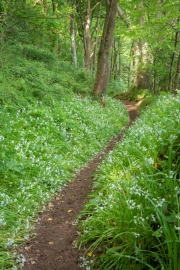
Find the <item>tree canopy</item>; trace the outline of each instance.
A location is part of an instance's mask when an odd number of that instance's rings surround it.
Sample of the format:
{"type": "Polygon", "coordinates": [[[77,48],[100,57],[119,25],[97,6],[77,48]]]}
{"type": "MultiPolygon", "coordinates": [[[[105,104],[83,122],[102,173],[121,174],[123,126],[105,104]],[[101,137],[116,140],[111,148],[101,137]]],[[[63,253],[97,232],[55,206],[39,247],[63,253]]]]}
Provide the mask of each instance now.
{"type": "MultiPolygon", "coordinates": [[[[162,0],[142,1],[123,0],[121,1],[116,1],[118,6],[114,15],[116,22],[112,43],[107,46],[111,46],[110,63],[110,80],[115,80],[119,82],[120,90],[131,89],[147,89],[153,93],[157,94],[161,91],[175,92],[179,87],[180,61],[180,30],[179,1],[162,0]]],[[[97,66],[98,54],[103,36],[103,31],[107,16],[107,5],[111,6],[114,1],[74,0],[20,0],[14,1],[2,0],[0,4],[0,15],[1,67],[3,63],[2,57],[4,49],[12,43],[33,44],[43,49],[48,49],[55,54],[58,58],[71,62],[76,66],[84,68],[93,75],[97,72],[97,66]]]]}

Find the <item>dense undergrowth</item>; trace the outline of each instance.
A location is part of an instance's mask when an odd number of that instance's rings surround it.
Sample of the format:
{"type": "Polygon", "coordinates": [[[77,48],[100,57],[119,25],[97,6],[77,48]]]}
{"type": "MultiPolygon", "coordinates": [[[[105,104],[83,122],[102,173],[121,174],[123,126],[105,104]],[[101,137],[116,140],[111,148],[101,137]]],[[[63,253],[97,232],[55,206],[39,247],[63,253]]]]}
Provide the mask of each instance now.
{"type": "Polygon", "coordinates": [[[72,92],[80,94],[90,95],[92,86],[93,78],[81,68],[77,69],[70,63],[62,60],[58,60],[57,56],[47,50],[44,50],[32,45],[28,45],[16,44],[17,45],[8,46],[2,56],[2,66],[0,74],[0,104],[8,106],[25,106],[27,102],[31,103],[36,100],[41,101],[46,105],[51,105],[53,99],[60,99],[65,95],[72,92]]]}
{"type": "MultiPolygon", "coordinates": [[[[121,143],[116,148],[104,161],[98,171],[94,184],[94,190],[90,195],[89,200],[80,216],[81,221],[79,225],[81,234],[77,245],[84,246],[88,248],[87,255],[91,262],[92,269],[104,269],[108,270],[133,269],[143,270],[147,269],[176,270],[180,270],[180,155],[180,96],[175,97],[168,95],[166,96],[160,96],[158,100],[150,106],[127,132],[121,143]]],[[[86,260],[83,265],[87,264],[86,260]]]]}
{"type": "Polygon", "coordinates": [[[111,98],[107,98],[107,107],[103,108],[101,104],[90,97],[92,79],[89,74],[80,69],[75,69],[70,64],[56,59],[53,54],[29,45],[14,45],[8,48],[3,55],[2,67],[0,73],[0,123],[1,127],[0,140],[0,252],[0,269],[18,269],[23,262],[22,256],[17,256],[16,251],[19,244],[28,240],[32,233],[33,223],[37,218],[38,211],[43,211],[44,206],[61,187],[66,184],[75,173],[91,159],[93,155],[102,149],[110,138],[119,132],[128,121],[128,116],[124,106],[111,98]]]}

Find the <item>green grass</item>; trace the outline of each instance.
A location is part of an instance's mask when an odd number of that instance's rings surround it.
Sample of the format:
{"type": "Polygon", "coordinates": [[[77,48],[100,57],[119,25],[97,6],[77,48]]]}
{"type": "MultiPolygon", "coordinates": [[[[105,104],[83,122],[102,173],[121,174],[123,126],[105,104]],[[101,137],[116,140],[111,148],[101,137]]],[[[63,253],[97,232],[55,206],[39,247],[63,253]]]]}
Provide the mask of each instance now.
{"type": "Polygon", "coordinates": [[[98,152],[102,149],[113,136],[121,131],[128,121],[128,116],[124,106],[120,102],[107,98],[107,108],[102,107],[100,103],[91,96],[93,78],[83,69],[75,69],[73,65],[58,58],[48,50],[44,50],[32,45],[15,44],[6,48],[2,56],[2,66],[0,74],[0,124],[1,128],[0,139],[0,236],[0,269],[20,269],[24,262],[24,258],[16,252],[20,244],[26,242],[32,235],[33,226],[38,217],[38,211],[45,211],[45,206],[51,199],[75,174],[81,168],[98,152]]]}
{"type": "MultiPolygon", "coordinates": [[[[17,99],[17,104],[13,103],[12,99],[6,99],[0,109],[0,123],[1,127],[0,142],[0,178],[1,178],[0,191],[0,269],[19,269],[23,264],[24,258],[16,254],[16,250],[20,244],[27,241],[32,235],[33,223],[37,220],[38,211],[43,211],[47,203],[73,176],[82,167],[99,151],[106,145],[110,138],[119,132],[128,121],[128,116],[124,106],[120,102],[109,99],[107,108],[103,108],[99,103],[88,98],[84,98],[76,94],[71,91],[60,96],[52,95],[51,99],[44,97],[40,100],[31,96],[31,102],[27,102],[26,97],[23,97],[23,103],[17,99]]],[[[19,97],[18,90],[14,92],[19,97]]]]}
{"type": "MultiPolygon", "coordinates": [[[[19,245],[27,241],[32,235],[33,225],[37,218],[38,211],[44,211],[47,203],[73,176],[82,167],[98,152],[106,145],[110,138],[119,132],[129,120],[124,106],[119,102],[107,97],[107,107],[103,109],[98,101],[93,100],[92,93],[93,78],[84,69],[75,69],[73,65],[60,59],[47,50],[42,50],[32,45],[17,44],[7,47],[2,56],[2,66],[0,74],[0,123],[1,127],[0,140],[0,176],[1,180],[0,189],[0,269],[20,269],[25,259],[16,252],[19,245]]],[[[95,189],[82,215],[84,219],[80,226],[82,235],[79,241],[79,245],[88,245],[88,252],[90,260],[100,269],[156,269],[179,270],[180,217],[179,198],[180,138],[179,134],[180,116],[180,98],[169,96],[162,97],[148,110],[142,116],[126,134],[121,144],[108,157],[102,165],[96,177],[95,189]]],[[[139,99],[143,95],[148,96],[147,90],[137,93],[139,99]]],[[[119,85],[112,84],[110,89],[112,93],[119,85]]],[[[151,96],[149,101],[144,100],[144,107],[151,102],[151,96]]]]}
{"type": "Polygon", "coordinates": [[[78,246],[84,246],[88,247],[87,254],[90,254],[90,258],[98,269],[125,269],[151,269],[180,270],[180,203],[179,199],[180,187],[180,181],[179,177],[180,169],[179,161],[180,137],[180,97],[169,96],[161,96],[149,109],[145,111],[132,127],[127,131],[122,143],[118,145],[114,151],[108,156],[101,166],[97,174],[92,194],[81,215],[83,218],[79,225],[81,235],[78,242],[78,246]]]}

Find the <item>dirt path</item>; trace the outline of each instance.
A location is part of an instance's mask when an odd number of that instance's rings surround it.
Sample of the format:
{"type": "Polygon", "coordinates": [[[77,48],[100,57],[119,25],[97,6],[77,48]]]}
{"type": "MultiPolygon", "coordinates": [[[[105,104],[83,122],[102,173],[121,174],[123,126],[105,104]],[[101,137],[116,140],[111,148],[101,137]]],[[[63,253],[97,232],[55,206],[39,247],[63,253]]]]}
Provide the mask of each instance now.
{"type": "MultiPolygon", "coordinates": [[[[74,244],[77,238],[77,227],[72,223],[83,208],[87,195],[91,189],[92,186],[93,176],[98,166],[109,151],[113,149],[116,143],[120,141],[123,134],[123,132],[110,141],[107,147],[101,152],[80,171],[73,181],[64,188],[49,205],[47,211],[40,216],[40,220],[35,229],[36,237],[27,243],[19,252],[25,256],[26,260],[23,270],[76,270],[83,269],[79,267],[79,259],[83,254],[83,250],[79,251],[78,249],[74,248],[74,244]]],[[[125,102],[131,120],[124,130],[130,126],[137,116],[137,107],[129,103],[125,102]]]]}

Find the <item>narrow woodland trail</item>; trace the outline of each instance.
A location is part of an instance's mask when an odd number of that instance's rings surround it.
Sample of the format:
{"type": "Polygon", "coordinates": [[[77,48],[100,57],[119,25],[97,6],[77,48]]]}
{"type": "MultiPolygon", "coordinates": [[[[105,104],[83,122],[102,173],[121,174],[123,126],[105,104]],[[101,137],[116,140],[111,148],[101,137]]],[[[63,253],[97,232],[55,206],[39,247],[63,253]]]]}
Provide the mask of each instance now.
{"type": "Polygon", "coordinates": [[[73,223],[79,213],[82,209],[87,197],[86,196],[90,191],[92,186],[93,176],[97,168],[109,151],[113,149],[116,143],[120,141],[125,129],[128,128],[137,117],[137,106],[131,104],[125,101],[126,108],[130,116],[130,123],[126,126],[122,132],[111,140],[106,148],[91,160],[77,175],[72,182],[67,185],[54,199],[48,206],[47,211],[41,214],[39,221],[35,228],[36,237],[28,242],[19,252],[25,256],[26,260],[23,270],[77,270],[82,269],[79,265],[79,259],[83,254],[83,250],[79,251],[78,249],[74,248],[74,244],[77,238],[77,227],[73,223]]]}

